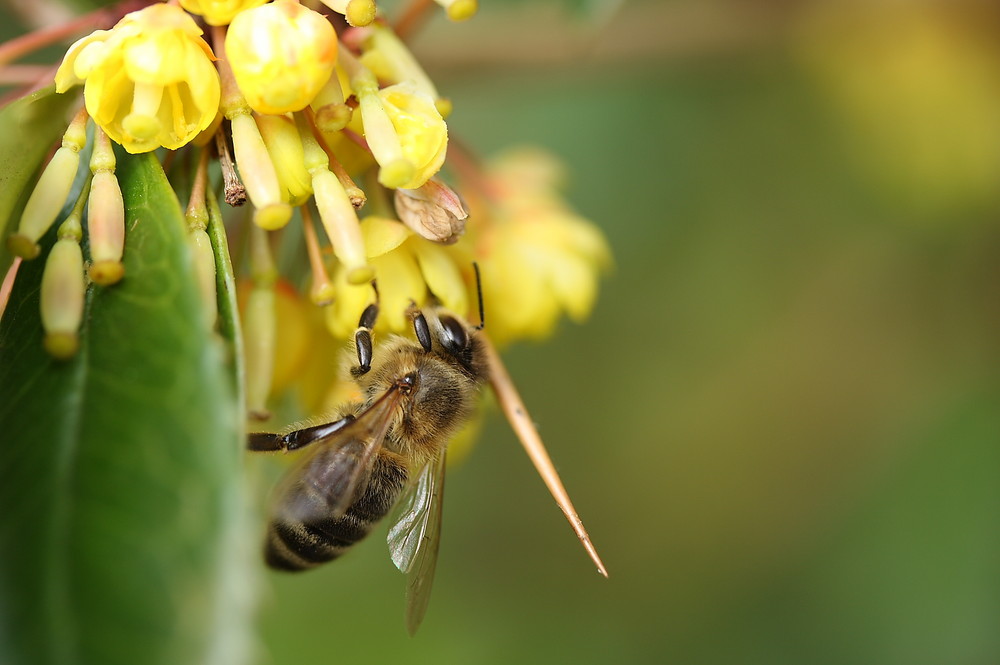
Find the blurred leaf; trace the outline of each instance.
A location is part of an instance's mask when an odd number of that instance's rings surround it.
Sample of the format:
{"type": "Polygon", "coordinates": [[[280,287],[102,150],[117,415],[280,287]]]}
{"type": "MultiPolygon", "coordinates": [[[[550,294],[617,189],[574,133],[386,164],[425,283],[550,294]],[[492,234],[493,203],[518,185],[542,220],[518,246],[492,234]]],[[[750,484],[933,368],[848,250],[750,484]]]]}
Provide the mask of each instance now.
{"type": "Polygon", "coordinates": [[[125,280],[112,288],[90,288],[79,355],[69,362],[55,362],[42,351],[37,292],[44,259],[23,263],[0,327],[0,430],[7,434],[0,456],[0,500],[6,508],[0,528],[0,661],[6,664],[95,663],[110,665],[241,662],[245,657],[250,583],[247,566],[233,565],[229,558],[246,550],[241,466],[242,426],[218,338],[209,333],[202,318],[183,218],[177,201],[154,157],[120,155],[118,170],[127,209],[125,280]]]}
{"type": "MultiPolygon", "coordinates": [[[[65,130],[68,123],[67,112],[77,99],[75,94],[55,94],[53,87],[48,87],[9,104],[0,111],[0,218],[0,238],[6,238],[9,228],[13,228],[20,215],[40,166],[53,144],[65,130]]],[[[0,275],[5,274],[12,260],[4,242],[0,242],[0,275]]]]}

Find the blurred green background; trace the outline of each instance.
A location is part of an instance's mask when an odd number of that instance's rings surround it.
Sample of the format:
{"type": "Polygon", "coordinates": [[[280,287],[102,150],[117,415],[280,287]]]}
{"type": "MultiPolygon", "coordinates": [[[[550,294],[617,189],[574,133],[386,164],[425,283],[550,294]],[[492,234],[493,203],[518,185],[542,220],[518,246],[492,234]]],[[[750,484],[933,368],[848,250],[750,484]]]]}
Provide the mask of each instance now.
{"type": "Polygon", "coordinates": [[[302,577],[271,575],[261,623],[264,662],[549,663],[1000,663],[1000,388],[998,366],[1000,263],[1000,16],[982,3],[768,3],[676,1],[567,8],[565,4],[484,2],[479,17],[458,27],[436,19],[416,40],[415,49],[455,107],[451,130],[484,156],[517,143],[539,143],[565,158],[572,175],[567,198],[606,232],[617,258],[590,323],[565,326],[551,342],[511,348],[507,360],[569,490],[610,570],[610,580],[599,578],[500,416],[495,413],[472,455],[449,474],[443,540],[435,591],[425,623],[413,640],[403,630],[403,582],[386,555],[382,530],[339,563],[302,577]]]}
{"type": "MultiPolygon", "coordinates": [[[[415,40],[415,50],[456,110],[448,122],[453,133],[483,157],[515,144],[540,144],[566,159],[571,175],[566,197],[606,232],[617,260],[589,323],[564,326],[552,341],[509,349],[508,364],[612,577],[600,579],[501,417],[495,412],[472,454],[449,473],[442,547],[432,604],[416,638],[408,638],[403,623],[403,580],[387,557],[383,528],[337,563],[302,576],[268,574],[260,608],[260,663],[767,663],[990,664],[1000,662],[1000,136],[1000,13],[991,3],[956,0],[548,2],[483,0],[479,17],[460,26],[435,18],[415,40]]],[[[275,470],[271,460],[252,460],[254,471],[275,470]]]]}

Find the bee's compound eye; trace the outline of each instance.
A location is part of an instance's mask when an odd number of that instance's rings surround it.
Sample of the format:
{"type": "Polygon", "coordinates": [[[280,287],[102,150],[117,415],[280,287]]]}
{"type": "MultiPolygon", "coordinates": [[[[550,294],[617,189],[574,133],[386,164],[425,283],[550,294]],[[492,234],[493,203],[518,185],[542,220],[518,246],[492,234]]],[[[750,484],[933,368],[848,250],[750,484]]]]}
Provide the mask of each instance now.
{"type": "Polygon", "coordinates": [[[441,340],[442,345],[451,353],[455,354],[467,348],[469,344],[469,339],[465,328],[459,321],[452,317],[445,315],[439,318],[442,327],[441,340]]]}

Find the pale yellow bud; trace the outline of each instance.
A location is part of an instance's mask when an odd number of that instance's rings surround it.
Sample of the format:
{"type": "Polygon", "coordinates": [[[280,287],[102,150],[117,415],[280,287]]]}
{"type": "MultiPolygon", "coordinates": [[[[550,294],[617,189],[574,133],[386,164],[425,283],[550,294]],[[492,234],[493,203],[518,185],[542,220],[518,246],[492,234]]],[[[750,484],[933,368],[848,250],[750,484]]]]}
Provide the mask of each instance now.
{"type": "Polygon", "coordinates": [[[373,269],[368,265],[363,241],[356,212],[350,197],[337,177],[329,170],[329,158],[316,140],[306,122],[300,117],[298,125],[303,147],[306,167],[310,173],[316,206],[336,256],[346,267],[348,281],[353,284],[365,283],[374,277],[373,269]]]}
{"type": "Polygon", "coordinates": [[[75,355],[79,345],[79,330],[84,308],[85,285],[82,253],[78,243],[70,238],[61,238],[54,245],[46,261],[41,283],[40,306],[42,325],[45,332],[44,345],[47,351],[56,358],[67,359],[75,355]]]}
{"type": "Polygon", "coordinates": [[[293,206],[298,206],[305,202],[312,193],[310,178],[304,164],[303,147],[294,120],[283,115],[262,115],[255,119],[277,174],[284,200],[293,206]]]}
{"type": "Polygon", "coordinates": [[[90,278],[96,283],[103,285],[115,284],[123,277],[124,269],[121,260],[123,255],[125,231],[125,215],[123,197],[114,171],[115,159],[108,137],[99,130],[91,162],[93,176],[88,204],[88,237],[90,253],[92,262],[89,271],[90,278]]]}
{"type": "Polygon", "coordinates": [[[205,230],[201,228],[192,230],[189,235],[192,249],[198,286],[202,296],[203,313],[207,324],[210,329],[214,327],[218,314],[216,283],[216,270],[215,257],[210,238],[205,230]]]}
{"type": "Polygon", "coordinates": [[[66,201],[79,167],[79,153],[86,144],[86,129],[87,115],[82,111],[76,115],[64,134],[61,145],[45,168],[26,204],[16,233],[7,239],[8,249],[15,255],[28,259],[36,257],[40,251],[37,242],[52,225],[66,201]]]}
{"type": "Polygon", "coordinates": [[[237,167],[249,198],[255,207],[254,222],[262,228],[272,230],[283,227],[291,219],[292,207],[285,202],[277,172],[255,121],[249,114],[240,113],[231,118],[232,136],[237,167]]]}

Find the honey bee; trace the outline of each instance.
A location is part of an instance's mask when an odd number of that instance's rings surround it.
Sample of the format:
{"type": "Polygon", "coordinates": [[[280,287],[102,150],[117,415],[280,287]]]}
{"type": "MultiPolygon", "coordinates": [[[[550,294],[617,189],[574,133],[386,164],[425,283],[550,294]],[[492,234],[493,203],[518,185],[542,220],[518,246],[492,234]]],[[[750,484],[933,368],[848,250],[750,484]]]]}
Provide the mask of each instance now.
{"type": "Polygon", "coordinates": [[[358,364],[350,370],[362,393],[362,401],[344,404],[333,421],[281,434],[255,433],[249,436],[248,447],[256,451],[289,451],[308,448],[280,484],[271,513],[265,547],[266,562],[272,568],[291,571],[305,570],[336,558],[367,535],[403,496],[399,519],[389,528],[388,543],[394,564],[407,575],[407,628],[414,634],[426,611],[439,545],[447,442],[472,414],[488,374],[488,360],[480,329],[436,308],[426,315],[414,307],[409,311],[416,340],[394,335],[373,351],[371,331],[378,313],[378,305],[370,305],[363,314],[354,338],[358,364]]]}

